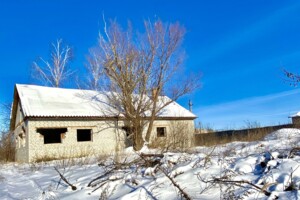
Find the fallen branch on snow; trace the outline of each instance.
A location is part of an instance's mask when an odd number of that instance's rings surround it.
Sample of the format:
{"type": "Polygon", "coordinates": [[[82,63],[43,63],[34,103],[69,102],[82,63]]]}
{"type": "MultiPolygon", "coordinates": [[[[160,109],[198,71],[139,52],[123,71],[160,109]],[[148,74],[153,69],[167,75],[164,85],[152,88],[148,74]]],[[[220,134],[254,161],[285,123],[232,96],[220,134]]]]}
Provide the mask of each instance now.
{"type": "Polygon", "coordinates": [[[59,175],[61,179],[62,180],[68,185],[73,189],[71,190],[77,190],[77,187],[70,183],[59,171],[56,167],[55,168],[54,166],[55,172],[56,170],[59,175]]]}
{"type": "MultiPolygon", "coordinates": [[[[214,179],[206,181],[202,180],[203,182],[208,183],[217,183],[226,184],[230,184],[240,187],[244,187],[241,185],[245,184],[249,185],[255,189],[263,193],[267,196],[270,196],[271,194],[272,193],[266,190],[266,186],[265,186],[263,187],[262,188],[248,181],[244,180],[238,181],[230,180],[222,178],[214,178],[214,179]]],[[[267,186],[270,186],[273,184],[268,184],[267,186]]]]}
{"type": "Polygon", "coordinates": [[[168,175],[168,173],[167,173],[159,166],[158,165],[158,169],[166,176],[179,191],[186,200],[191,200],[192,198],[181,188],[179,184],[177,184],[173,178],[168,175]]]}

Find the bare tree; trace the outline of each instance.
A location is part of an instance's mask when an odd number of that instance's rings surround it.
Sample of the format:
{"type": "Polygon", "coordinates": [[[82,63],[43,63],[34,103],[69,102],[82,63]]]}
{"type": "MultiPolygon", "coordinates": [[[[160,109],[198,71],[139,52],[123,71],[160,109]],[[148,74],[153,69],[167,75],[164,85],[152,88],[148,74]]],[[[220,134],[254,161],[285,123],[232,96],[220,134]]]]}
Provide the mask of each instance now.
{"type": "Polygon", "coordinates": [[[198,87],[198,76],[189,76],[185,78],[182,77],[183,65],[182,66],[184,52],[182,51],[181,44],[186,30],[178,23],[170,24],[166,24],[159,20],[152,23],[149,21],[144,21],[144,32],[134,33],[130,22],[127,29],[124,31],[116,21],[111,21],[108,29],[105,22],[104,31],[99,34],[99,40],[97,50],[92,51],[89,61],[91,67],[90,69],[95,69],[91,66],[97,66],[96,80],[92,70],[90,70],[90,74],[95,84],[92,89],[98,88],[101,93],[105,94],[111,107],[118,112],[118,114],[125,122],[127,133],[132,136],[134,149],[139,150],[143,146],[145,141],[149,142],[154,121],[162,112],[165,107],[180,97],[193,91],[198,87]],[[143,131],[146,127],[145,137],[143,137],[143,131]],[[163,96],[167,94],[170,98],[163,96]]]}
{"type": "Polygon", "coordinates": [[[283,71],[286,78],[288,78],[284,80],[287,82],[292,86],[298,86],[298,85],[300,81],[300,75],[286,70],[284,69],[283,71]]]}
{"type": "Polygon", "coordinates": [[[99,52],[97,52],[97,48],[93,48],[95,49],[90,49],[89,54],[87,57],[88,63],[86,66],[86,68],[89,73],[87,79],[88,79],[86,84],[84,85],[87,86],[89,89],[98,90],[101,83],[100,82],[104,72],[103,73],[102,61],[100,56],[98,56],[99,54],[99,52]]]}
{"type": "Polygon", "coordinates": [[[0,111],[1,109],[0,116],[0,161],[4,160],[5,161],[13,161],[14,159],[15,151],[15,147],[14,143],[13,134],[9,129],[10,120],[11,104],[7,103],[5,103],[0,105],[0,111]]]}
{"type": "Polygon", "coordinates": [[[58,87],[62,85],[62,84],[69,76],[73,74],[73,73],[74,72],[69,69],[69,63],[72,57],[71,49],[68,45],[63,45],[63,43],[61,39],[56,41],[56,43],[52,43],[52,48],[50,61],[47,61],[42,58],[40,58],[41,65],[36,62],[33,62],[33,77],[38,80],[41,81],[42,84],[49,85],[54,87],[58,87]]]}
{"type": "Polygon", "coordinates": [[[1,104],[0,105],[0,128],[2,131],[6,131],[9,130],[10,121],[11,105],[10,103],[3,103],[1,104]]]}

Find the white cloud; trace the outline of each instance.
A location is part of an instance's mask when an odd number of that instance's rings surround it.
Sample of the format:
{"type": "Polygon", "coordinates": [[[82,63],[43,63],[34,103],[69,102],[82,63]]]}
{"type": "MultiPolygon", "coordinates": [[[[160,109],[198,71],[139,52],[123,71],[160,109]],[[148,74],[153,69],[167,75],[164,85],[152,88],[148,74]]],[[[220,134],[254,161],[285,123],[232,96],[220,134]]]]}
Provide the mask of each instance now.
{"type": "Polygon", "coordinates": [[[300,111],[300,89],[292,90],[269,95],[249,98],[215,105],[207,106],[201,106],[194,109],[195,114],[200,118],[198,120],[205,124],[211,124],[215,129],[238,128],[244,126],[246,121],[258,122],[262,125],[268,125],[282,123],[287,123],[289,120],[288,116],[296,112],[300,111]]]}

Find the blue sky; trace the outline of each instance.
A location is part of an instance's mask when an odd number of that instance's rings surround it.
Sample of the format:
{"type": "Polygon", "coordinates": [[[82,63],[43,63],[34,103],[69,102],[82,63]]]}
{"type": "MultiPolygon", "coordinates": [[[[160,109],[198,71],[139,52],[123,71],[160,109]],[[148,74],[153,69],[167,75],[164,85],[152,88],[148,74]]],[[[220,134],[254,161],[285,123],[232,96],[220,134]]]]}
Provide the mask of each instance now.
{"type": "Polygon", "coordinates": [[[186,98],[182,98],[179,103],[187,108],[188,98],[194,102],[194,111],[198,116],[197,120],[209,125],[216,129],[237,128],[244,126],[246,121],[258,122],[262,125],[285,123],[289,121],[288,116],[300,110],[300,90],[285,83],[282,69],[287,69],[294,72],[300,72],[300,1],[292,0],[281,1],[277,0],[220,1],[215,0],[207,1],[175,1],[160,0],[142,1],[110,1],[92,0],[86,1],[72,0],[2,0],[0,4],[0,64],[1,68],[0,77],[0,103],[12,101],[14,83],[34,83],[30,76],[31,63],[39,57],[48,58],[50,43],[61,38],[73,47],[75,56],[71,66],[81,72],[84,64],[88,49],[96,44],[99,30],[103,27],[102,13],[108,18],[115,18],[122,24],[126,24],[127,20],[131,20],[134,27],[140,27],[144,19],[160,19],[171,22],[178,21],[187,28],[187,33],[183,44],[187,55],[185,65],[188,71],[202,72],[202,88],[186,98]]]}

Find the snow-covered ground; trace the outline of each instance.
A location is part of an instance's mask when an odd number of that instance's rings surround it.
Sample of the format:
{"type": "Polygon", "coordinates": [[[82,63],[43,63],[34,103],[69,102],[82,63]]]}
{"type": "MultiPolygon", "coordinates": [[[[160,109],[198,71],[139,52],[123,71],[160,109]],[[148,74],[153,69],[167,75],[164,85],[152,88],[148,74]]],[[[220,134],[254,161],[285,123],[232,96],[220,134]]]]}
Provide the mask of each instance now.
{"type": "Polygon", "coordinates": [[[300,129],[282,129],[268,135],[263,141],[253,142],[235,142],[213,147],[198,147],[183,153],[164,153],[164,157],[160,161],[148,166],[146,161],[129,149],[121,155],[96,157],[92,158],[71,159],[33,164],[18,164],[14,163],[0,164],[0,199],[120,199],[182,199],[186,198],[197,199],[298,199],[300,186],[300,150],[295,149],[291,154],[290,150],[296,147],[300,147],[300,129]],[[76,190],[72,190],[66,182],[62,180],[54,167],[65,177],[70,184],[76,186],[76,190]]]}

